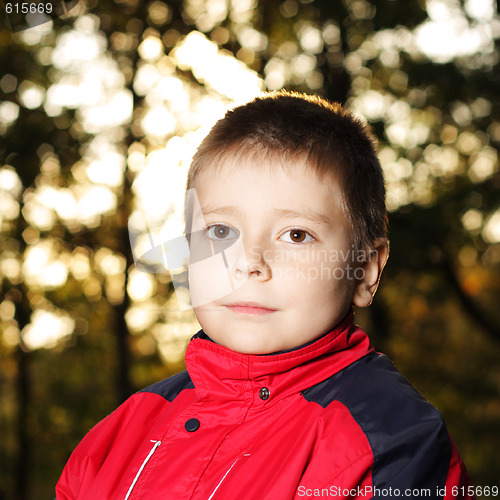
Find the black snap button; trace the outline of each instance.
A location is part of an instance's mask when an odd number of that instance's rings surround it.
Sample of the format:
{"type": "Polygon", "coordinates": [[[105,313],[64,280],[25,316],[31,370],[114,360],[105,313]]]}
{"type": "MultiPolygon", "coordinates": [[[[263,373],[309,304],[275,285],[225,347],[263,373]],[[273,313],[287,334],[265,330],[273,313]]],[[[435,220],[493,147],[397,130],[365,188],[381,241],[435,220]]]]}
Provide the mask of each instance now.
{"type": "Polygon", "coordinates": [[[200,423],[198,419],[194,418],[191,418],[185,422],[185,429],[189,432],[195,432],[200,427],[200,423]]]}
{"type": "Polygon", "coordinates": [[[265,400],[266,400],[269,398],[270,394],[269,389],[265,387],[262,387],[259,391],[259,395],[260,399],[265,400]]]}

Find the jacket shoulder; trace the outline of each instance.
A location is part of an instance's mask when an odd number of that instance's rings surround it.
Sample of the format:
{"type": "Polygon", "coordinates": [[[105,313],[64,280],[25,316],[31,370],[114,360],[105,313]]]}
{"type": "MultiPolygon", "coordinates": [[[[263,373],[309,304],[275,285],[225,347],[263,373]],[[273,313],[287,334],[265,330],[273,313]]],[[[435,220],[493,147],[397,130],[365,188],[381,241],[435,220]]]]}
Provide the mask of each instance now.
{"type": "Polygon", "coordinates": [[[416,390],[396,368],[387,356],[373,351],[330,378],[304,391],[303,395],[306,400],[319,404],[327,410],[329,405],[335,401],[344,405],[367,438],[373,453],[373,484],[412,484],[416,477],[424,478],[422,487],[433,484],[444,485],[451,456],[451,446],[449,436],[441,414],[416,390]],[[393,480],[394,470],[398,470],[398,480],[393,480]]]}
{"type": "Polygon", "coordinates": [[[193,389],[194,385],[187,371],[186,370],[172,376],[145,388],[138,392],[141,393],[151,393],[156,394],[171,402],[185,389],[193,389]]]}
{"type": "Polygon", "coordinates": [[[304,399],[317,403],[325,408],[334,401],[338,401],[344,404],[355,418],[362,424],[378,416],[382,417],[380,424],[386,423],[392,412],[398,417],[390,423],[399,427],[416,420],[420,421],[429,419],[437,421],[442,421],[441,414],[426,400],[418,392],[396,368],[386,355],[372,352],[347,367],[333,376],[303,392],[304,399]]]}

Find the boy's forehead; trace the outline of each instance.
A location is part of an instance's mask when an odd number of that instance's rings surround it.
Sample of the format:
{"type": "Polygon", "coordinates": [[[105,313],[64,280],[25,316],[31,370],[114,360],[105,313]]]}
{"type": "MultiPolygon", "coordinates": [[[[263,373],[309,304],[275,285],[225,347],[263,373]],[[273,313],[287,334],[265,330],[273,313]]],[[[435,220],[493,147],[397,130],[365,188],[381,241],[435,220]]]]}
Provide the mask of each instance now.
{"type": "Polygon", "coordinates": [[[275,156],[263,158],[233,154],[220,161],[208,164],[200,173],[195,187],[200,201],[202,212],[206,214],[216,212],[227,215],[235,214],[237,208],[230,202],[252,197],[254,203],[275,205],[275,214],[290,218],[302,214],[317,222],[327,223],[338,217],[337,210],[331,209],[337,207],[344,213],[345,205],[341,187],[333,172],[321,173],[304,156],[286,158],[275,156]]]}
{"type": "Polygon", "coordinates": [[[306,171],[311,181],[317,184],[318,190],[323,189],[325,185],[331,188],[333,194],[343,193],[333,163],[330,168],[320,167],[317,162],[309,158],[306,151],[293,154],[261,148],[250,149],[246,148],[242,152],[236,148],[232,148],[219,154],[205,162],[203,168],[198,172],[196,185],[200,182],[200,178],[206,179],[210,177],[222,180],[236,173],[247,171],[257,176],[267,173],[271,178],[283,173],[293,176],[298,171],[306,171]]]}

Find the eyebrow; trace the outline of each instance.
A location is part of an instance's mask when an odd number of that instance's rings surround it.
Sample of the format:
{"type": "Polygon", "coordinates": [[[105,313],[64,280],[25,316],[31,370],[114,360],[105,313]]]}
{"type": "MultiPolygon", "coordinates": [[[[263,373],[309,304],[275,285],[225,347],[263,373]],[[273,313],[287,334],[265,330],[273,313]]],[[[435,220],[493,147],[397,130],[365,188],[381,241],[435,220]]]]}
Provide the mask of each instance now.
{"type": "Polygon", "coordinates": [[[286,218],[302,218],[318,224],[327,225],[331,224],[331,218],[330,218],[324,214],[315,211],[307,210],[302,211],[298,211],[291,209],[277,209],[275,212],[279,215],[286,218]]]}
{"type": "Polygon", "coordinates": [[[201,208],[201,212],[204,216],[207,215],[215,214],[228,215],[239,215],[240,211],[235,207],[231,206],[219,206],[213,207],[210,206],[206,207],[199,207],[201,208]]]}
{"type": "MultiPolygon", "coordinates": [[[[278,216],[290,219],[295,218],[300,218],[305,219],[317,224],[324,225],[330,225],[332,221],[329,217],[324,214],[310,210],[306,210],[300,211],[292,209],[276,209],[272,211],[278,216]]],[[[216,214],[238,216],[240,212],[237,207],[229,206],[222,206],[220,207],[202,207],[201,211],[204,215],[216,214]]]]}

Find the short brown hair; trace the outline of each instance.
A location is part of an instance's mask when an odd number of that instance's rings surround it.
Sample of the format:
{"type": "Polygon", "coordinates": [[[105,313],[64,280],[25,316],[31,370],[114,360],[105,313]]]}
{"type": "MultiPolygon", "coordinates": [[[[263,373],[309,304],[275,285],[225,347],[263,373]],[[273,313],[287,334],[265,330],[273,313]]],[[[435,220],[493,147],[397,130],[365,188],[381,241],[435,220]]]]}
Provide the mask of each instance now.
{"type": "Polygon", "coordinates": [[[285,91],[269,92],[246,104],[230,110],[215,125],[199,147],[193,158],[188,174],[187,189],[194,188],[199,173],[207,168],[220,164],[230,156],[248,156],[258,159],[277,156],[284,160],[299,156],[306,155],[308,165],[322,177],[328,172],[335,175],[344,196],[344,205],[353,229],[354,243],[358,248],[370,246],[379,238],[387,236],[387,217],[383,173],[376,152],[375,143],[371,127],[337,103],[331,103],[317,96],[285,91]]]}

